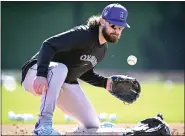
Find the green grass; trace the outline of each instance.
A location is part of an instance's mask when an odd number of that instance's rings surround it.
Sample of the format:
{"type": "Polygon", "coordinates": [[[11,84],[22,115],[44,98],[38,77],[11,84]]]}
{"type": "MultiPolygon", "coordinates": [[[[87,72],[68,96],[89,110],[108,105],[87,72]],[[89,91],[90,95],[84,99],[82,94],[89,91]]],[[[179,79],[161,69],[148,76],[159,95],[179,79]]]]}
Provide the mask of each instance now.
{"type": "MultiPolygon", "coordinates": [[[[141,95],[136,102],[130,105],[126,105],[117,99],[116,99],[110,94],[106,90],[89,85],[85,83],[81,83],[82,87],[94,106],[98,113],[106,112],[107,114],[113,113],[117,113],[117,121],[114,123],[136,123],[141,120],[146,118],[155,116],[159,112],[163,114],[165,121],[170,123],[175,122],[184,122],[184,84],[174,84],[173,89],[169,90],[163,86],[165,85],[161,83],[150,84],[152,83],[141,83],[142,91],[141,95]]],[[[8,120],[8,112],[13,111],[20,114],[27,113],[31,113],[37,117],[39,110],[40,98],[33,96],[29,93],[25,92],[20,85],[15,91],[11,92],[8,91],[4,88],[2,88],[2,123],[5,124],[13,123],[14,121],[8,120]]],[[[64,120],[64,113],[60,109],[56,108],[53,119],[55,123],[66,123],[64,120]]],[[[34,123],[35,121],[28,122],[21,122],[24,123],[34,123]]],[[[71,123],[75,123],[73,120],[70,124],[71,123]]]]}

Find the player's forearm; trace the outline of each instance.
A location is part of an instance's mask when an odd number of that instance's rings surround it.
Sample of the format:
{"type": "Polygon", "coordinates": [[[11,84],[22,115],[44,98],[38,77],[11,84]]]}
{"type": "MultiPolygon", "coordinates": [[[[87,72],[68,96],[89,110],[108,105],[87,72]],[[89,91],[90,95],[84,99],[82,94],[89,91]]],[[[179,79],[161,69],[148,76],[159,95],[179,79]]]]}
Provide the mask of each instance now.
{"type": "Polygon", "coordinates": [[[47,77],[49,64],[55,52],[54,48],[47,42],[44,42],[41,48],[38,56],[37,65],[38,66],[37,69],[37,76],[47,77]]]}
{"type": "Polygon", "coordinates": [[[95,73],[94,70],[91,70],[87,72],[80,77],[80,79],[92,85],[99,87],[106,88],[108,78],[102,76],[95,73]]]}

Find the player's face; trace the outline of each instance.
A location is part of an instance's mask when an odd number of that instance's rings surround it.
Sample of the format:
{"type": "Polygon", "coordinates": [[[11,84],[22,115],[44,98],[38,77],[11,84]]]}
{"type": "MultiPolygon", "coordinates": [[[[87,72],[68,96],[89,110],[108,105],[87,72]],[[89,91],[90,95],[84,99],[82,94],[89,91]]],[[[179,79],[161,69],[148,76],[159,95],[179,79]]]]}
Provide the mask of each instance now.
{"type": "Polygon", "coordinates": [[[116,26],[107,22],[106,22],[102,29],[102,33],[104,37],[107,42],[115,43],[119,41],[117,40],[119,40],[121,36],[121,32],[123,31],[124,27],[116,26]]]}

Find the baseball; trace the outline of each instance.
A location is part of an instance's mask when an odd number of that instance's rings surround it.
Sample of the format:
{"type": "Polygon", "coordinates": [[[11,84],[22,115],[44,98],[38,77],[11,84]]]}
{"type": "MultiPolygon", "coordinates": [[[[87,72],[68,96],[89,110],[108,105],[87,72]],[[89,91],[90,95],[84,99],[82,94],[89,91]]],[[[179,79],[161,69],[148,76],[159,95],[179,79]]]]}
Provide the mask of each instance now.
{"type": "Polygon", "coordinates": [[[64,120],[67,121],[72,121],[72,117],[68,115],[64,115],[64,120]]]}
{"type": "Polygon", "coordinates": [[[102,122],[102,120],[106,120],[107,118],[107,113],[101,113],[99,114],[99,118],[102,122]]]}
{"type": "Polygon", "coordinates": [[[127,59],[127,63],[130,65],[135,65],[137,63],[137,59],[134,55],[130,55],[127,59]]]}
{"type": "Polygon", "coordinates": [[[109,115],[109,120],[111,121],[115,121],[116,119],[116,115],[117,114],[113,113],[109,115]]]}
{"type": "Polygon", "coordinates": [[[10,120],[15,120],[15,113],[13,111],[9,111],[8,114],[9,121],[10,120]]]}
{"type": "Polygon", "coordinates": [[[23,121],[24,120],[24,116],[21,114],[16,114],[15,116],[15,120],[18,121],[23,121]]]}
{"type": "Polygon", "coordinates": [[[26,113],[24,115],[23,113],[24,121],[30,121],[34,120],[34,116],[32,114],[26,113]]]}

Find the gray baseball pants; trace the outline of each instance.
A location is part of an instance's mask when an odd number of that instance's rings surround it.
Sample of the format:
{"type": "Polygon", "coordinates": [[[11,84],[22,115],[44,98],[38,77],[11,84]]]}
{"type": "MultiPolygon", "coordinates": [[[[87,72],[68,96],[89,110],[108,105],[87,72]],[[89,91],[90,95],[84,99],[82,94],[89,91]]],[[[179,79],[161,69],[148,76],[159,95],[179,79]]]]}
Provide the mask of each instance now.
{"type": "MultiPolygon", "coordinates": [[[[51,62],[50,63],[48,71],[48,88],[47,92],[42,94],[41,97],[40,110],[39,119],[45,119],[49,118],[52,119],[54,110],[55,110],[56,105],[66,114],[70,116],[75,120],[77,121],[80,126],[87,128],[97,128],[100,126],[100,122],[98,118],[98,116],[94,108],[89,100],[83,91],[79,84],[72,84],[64,83],[66,77],[68,72],[67,66],[61,63],[51,62]]],[[[37,68],[37,64],[34,64],[29,70],[22,84],[23,88],[27,91],[37,96],[33,88],[33,83],[34,79],[36,76],[37,68]]]]}

